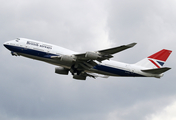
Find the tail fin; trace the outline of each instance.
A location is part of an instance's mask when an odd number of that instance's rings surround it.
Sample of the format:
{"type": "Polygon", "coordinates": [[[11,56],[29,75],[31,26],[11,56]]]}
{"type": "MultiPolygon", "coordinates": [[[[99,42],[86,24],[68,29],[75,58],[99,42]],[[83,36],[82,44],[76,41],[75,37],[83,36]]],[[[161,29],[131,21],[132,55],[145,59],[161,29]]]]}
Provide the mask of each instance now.
{"type": "Polygon", "coordinates": [[[142,60],[136,63],[136,65],[141,66],[147,68],[161,68],[164,64],[171,53],[173,51],[164,49],[160,51],[142,60]]]}

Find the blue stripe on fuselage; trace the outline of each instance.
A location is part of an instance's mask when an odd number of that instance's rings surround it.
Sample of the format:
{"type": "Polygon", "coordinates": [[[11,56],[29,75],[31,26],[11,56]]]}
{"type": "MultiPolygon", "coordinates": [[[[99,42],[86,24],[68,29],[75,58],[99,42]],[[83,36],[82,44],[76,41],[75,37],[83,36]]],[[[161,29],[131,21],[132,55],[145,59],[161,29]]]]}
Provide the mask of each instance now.
{"type": "Polygon", "coordinates": [[[94,68],[94,69],[105,72],[120,76],[131,76],[142,77],[142,75],[134,73],[129,71],[116,68],[108,66],[102,65],[96,65],[94,68]]]}

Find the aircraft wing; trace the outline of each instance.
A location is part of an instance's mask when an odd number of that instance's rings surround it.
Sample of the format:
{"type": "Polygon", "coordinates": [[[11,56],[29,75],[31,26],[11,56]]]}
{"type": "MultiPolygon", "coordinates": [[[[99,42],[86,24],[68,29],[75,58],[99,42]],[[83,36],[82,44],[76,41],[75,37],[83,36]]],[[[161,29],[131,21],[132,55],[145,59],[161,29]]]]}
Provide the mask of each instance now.
{"type": "Polygon", "coordinates": [[[138,43],[131,43],[131,44],[119,46],[119,47],[110,48],[110,49],[101,50],[93,52],[88,52],[80,54],[76,54],[74,55],[77,59],[82,60],[96,60],[100,62],[104,60],[109,59],[113,57],[112,55],[114,54],[122,51],[132,47],[136,45],[138,43]]]}
{"type": "Polygon", "coordinates": [[[106,54],[114,54],[122,51],[132,47],[136,45],[138,43],[131,43],[131,44],[119,46],[120,47],[116,47],[108,49],[98,51],[99,53],[106,54]]]}
{"type": "Polygon", "coordinates": [[[50,58],[55,59],[56,59],[67,62],[71,64],[72,64],[70,69],[69,70],[72,74],[74,79],[85,80],[87,76],[92,77],[94,78],[99,77],[107,78],[109,76],[103,76],[99,74],[91,73],[86,72],[88,71],[93,68],[93,67],[97,65],[97,61],[101,62],[101,61],[112,58],[113,57],[112,55],[119,52],[132,47],[137,44],[135,43],[131,43],[131,44],[119,46],[119,47],[110,48],[110,49],[101,50],[93,52],[88,52],[80,54],[74,54],[71,56],[64,55],[62,56],[49,56],[50,58]]]}

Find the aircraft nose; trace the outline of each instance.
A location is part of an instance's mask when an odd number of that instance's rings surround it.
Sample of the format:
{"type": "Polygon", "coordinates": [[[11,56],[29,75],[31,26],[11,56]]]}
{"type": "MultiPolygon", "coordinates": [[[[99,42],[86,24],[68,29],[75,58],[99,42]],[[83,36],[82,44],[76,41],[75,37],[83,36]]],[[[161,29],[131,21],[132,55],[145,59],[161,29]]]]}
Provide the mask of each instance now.
{"type": "Polygon", "coordinates": [[[3,46],[7,48],[7,44],[9,43],[6,42],[2,44],[5,45],[3,46]]]}
{"type": "Polygon", "coordinates": [[[9,47],[10,43],[9,42],[5,42],[4,44],[3,42],[4,47],[8,49],[9,49],[10,45],[9,47]]]}

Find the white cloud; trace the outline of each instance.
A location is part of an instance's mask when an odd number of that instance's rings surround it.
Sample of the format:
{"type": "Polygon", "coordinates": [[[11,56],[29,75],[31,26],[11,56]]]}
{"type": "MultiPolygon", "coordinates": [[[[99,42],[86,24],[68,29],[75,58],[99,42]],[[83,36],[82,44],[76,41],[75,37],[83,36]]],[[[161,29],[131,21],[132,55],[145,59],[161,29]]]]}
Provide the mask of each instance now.
{"type": "Polygon", "coordinates": [[[147,118],[146,116],[146,120],[176,120],[176,101],[171,104],[167,106],[163,109],[162,110],[158,110],[158,112],[154,113],[153,114],[148,116],[147,118]]]}
{"type": "MultiPolygon", "coordinates": [[[[135,119],[146,120],[160,120],[160,119],[150,119],[153,118],[158,117],[160,115],[164,115],[161,113],[165,113],[163,112],[163,108],[165,112],[165,109],[166,109],[174,114],[175,110],[176,104],[175,105],[176,102],[170,106],[165,108],[165,104],[166,105],[171,103],[175,97],[176,96],[168,96],[167,98],[163,97],[158,97],[154,99],[143,100],[139,100],[139,101],[134,103],[130,106],[128,106],[120,108],[119,107],[114,109],[115,110],[110,111],[107,115],[107,119],[105,120],[127,120],[131,118],[135,119]],[[158,112],[156,113],[155,112],[156,111],[160,111],[158,115],[158,112]],[[156,114],[152,114],[150,113],[154,113],[156,114]],[[149,115],[146,115],[147,114],[149,115]],[[145,117],[146,116],[148,117],[145,117]]],[[[166,119],[162,119],[161,120],[165,120],[166,119]]]]}

